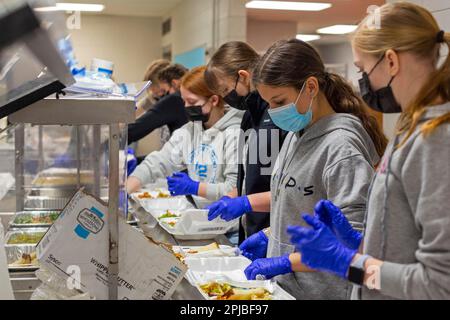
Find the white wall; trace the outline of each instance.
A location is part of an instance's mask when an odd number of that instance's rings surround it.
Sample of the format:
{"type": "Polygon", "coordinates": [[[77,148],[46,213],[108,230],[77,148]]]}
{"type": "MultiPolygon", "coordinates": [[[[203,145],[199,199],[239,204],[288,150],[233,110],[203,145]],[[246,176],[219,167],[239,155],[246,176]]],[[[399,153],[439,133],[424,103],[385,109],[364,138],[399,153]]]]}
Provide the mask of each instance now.
{"type": "Polygon", "coordinates": [[[208,47],[212,46],[213,34],[213,30],[212,26],[213,20],[213,0],[184,0],[164,17],[164,20],[171,17],[172,23],[172,29],[170,33],[162,38],[162,43],[163,47],[171,45],[173,57],[180,54],[198,47],[204,46],[208,47]]]}
{"type": "Polygon", "coordinates": [[[294,38],[297,33],[297,22],[271,21],[267,21],[251,19],[248,19],[247,24],[247,42],[255,48],[258,52],[263,53],[277,40],[294,38]]]}
{"type": "Polygon", "coordinates": [[[78,60],[84,65],[90,66],[91,59],[94,57],[101,58],[115,62],[115,70],[114,75],[116,80],[121,82],[134,81],[141,81],[144,75],[146,68],[152,60],[160,58],[162,53],[161,44],[161,27],[162,19],[158,18],[125,17],[121,16],[96,15],[82,15],[81,20],[81,30],[74,30],[71,32],[75,50],[78,60]]]}
{"type": "Polygon", "coordinates": [[[359,71],[354,64],[353,54],[350,42],[336,44],[328,45],[321,45],[315,46],[313,41],[311,44],[316,47],[319,51],[325,64],[347,64],[347,79],[358,89],[358,81],[361,76],[358,72],[359,71]]]}
{"type": "Polygon", "coordinates": [[[204,46],[207,50],[212,51],[224,43],[233,40],[246,41],[246,21],[245,0],[184,0],[177,6],[164,16],[164,20],[170,17],[172,18],[172,32],[162,38],[162,47],[172,46],[172,52],[173,56],[184,53],[193,49],[204,46]]]}

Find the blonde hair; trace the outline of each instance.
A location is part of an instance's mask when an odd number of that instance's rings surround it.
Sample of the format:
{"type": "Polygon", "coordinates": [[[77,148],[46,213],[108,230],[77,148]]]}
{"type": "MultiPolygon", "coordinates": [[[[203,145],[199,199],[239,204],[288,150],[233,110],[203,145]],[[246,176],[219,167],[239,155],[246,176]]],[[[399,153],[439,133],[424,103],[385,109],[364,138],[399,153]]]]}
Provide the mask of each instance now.
{"type": "Polygon", "coordinates": [[[171,65],[170,61],[164,59],[160,59],[152,62],[147,68],[144,77],[144,81],[151,81],[153,85],[154,84],[158,84],[158,77],[162,70],[171,65]]]}
{"type": "MultiPolygon", "coordinates": [[[[427,9],[411,3],[401,2],[385,5],[369,16],[360,24],[353,37],[352,41],[354,46],[363,52],[380,58],[387,50],[391,49],[397,52],[410,52],[421,58],[427,59],[432,58],[437,65],[440,55],[441,44],[445,43],[450,49],[450,33],[443,33],[434,17],[427,9]],[[369,22],[374,21],[374,14],[380,14],[381,28],[369,27],[369,22]]],[[[403,145],[416,129],[423,114],[438,98],[446,102],[450,101],[450,54],[442,66],[433,72],[425,85],[402,114],[398,123],[398,135],[406,133],[405,137],[398,147],[403,145]]],[[[445,123],[450,123],[450,112],[425,123],[421,128],[421,132],[425,135],[429,135],[439,126],[445,123]]]]}

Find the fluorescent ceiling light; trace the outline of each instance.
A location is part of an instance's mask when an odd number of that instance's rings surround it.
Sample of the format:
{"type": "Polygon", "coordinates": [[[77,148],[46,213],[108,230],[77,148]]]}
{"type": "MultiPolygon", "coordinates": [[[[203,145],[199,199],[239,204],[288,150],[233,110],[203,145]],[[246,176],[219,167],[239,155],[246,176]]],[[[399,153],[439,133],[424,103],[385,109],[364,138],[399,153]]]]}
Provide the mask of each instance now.
{"type": "Polygon", "coordinates": [[[251,9],[260,9],[283,10],[306,11],[321,11],[329,8],[333,5],[329,3],[302,2],[275,1],[251,1],[246,4],[246,8],[251,9]]]}
{"type": "Polygon", "coordinates": [[[322,37],[319,35],[309,34],[299,34],[295,37],[299,40],[303,40],[301,41],[308,42],[318,40],[322,37]]]}
{"type": "Polygon", "coordinates": [[[38,11],[44,11],[42,12],[51,11],[69,11],[90,12],[100,12],[104,10],[105,6],[100,4],[93,4],[71,3],[56,3],[56,5],[57,6],[36,8],[35,10],[38,11]]]}
{"type": "Polygon", "coordinates": [[[331,26],[323,28],[317,30],[318,33],[323,34],[347,34],[352,32],[356,30],[357,29],[357,25],[333,25],[335,26],[331,26]]]}

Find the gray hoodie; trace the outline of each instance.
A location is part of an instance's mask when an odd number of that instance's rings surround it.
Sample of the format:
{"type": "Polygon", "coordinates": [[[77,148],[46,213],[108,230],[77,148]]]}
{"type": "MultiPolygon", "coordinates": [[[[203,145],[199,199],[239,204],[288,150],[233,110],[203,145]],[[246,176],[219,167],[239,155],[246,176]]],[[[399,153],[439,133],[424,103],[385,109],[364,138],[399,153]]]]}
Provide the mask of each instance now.
{"type": "Polygon", "coordinates": [[[170,139],[161,150],[149,154],[146,158],[136,169],[131,176],[138,178],[143,185],[150,184],[167,177],[178,171],[188,170],[189,176],[195,181],[207,183],[207,200],[198,197],[194,197],[198,207],[203,207],[210,203],[219,199],[224,196],[236,187],[238,167],[238,149],[240,133],[240,126],[244,112],[228,108],[225,114],[211,129],[204,130],[201,122],[190,122],[181,128],[175,131],[170,139]]]}
{"type": "MultiPolygon", "coordinates": [[[[374,144],[358,118],[348,114],[335,114],[320,120],[305,131],[303,135],[290,133],[281,151],[273,173],[272,180],[271,234],[269,244],[268,257],[280,256],[293,253],[295,250],[286,231],[289,225],[305,225],[301,213],[312,213],[317,202],[323,199],[329,199],[339,206],[355,228],[361,229],[366,207],[366,197],[374,172],[374,167],[379,160],[374,144]]],[[[319,273],[294,273],[278,277],[277,282],[297,299],[349,299],[352,287],[348,282],[330,274],[319,273]]]]}
{"type": "MultiPolygon", "coordinates": [[[[368,205],[366,233],[364,243],[364,253],[384,261],[379,278],[381,287],[380,291],[371,291],[364,287],[359,298],[366,299],[450,299],[450,124],[446,123],[438,127],[431,135],[424,137],[419,126],[414,133],[400,149],[393,148],[399,138],[389,146],[379,168],[371,188],[368,205]]],[[[450,112],[450,103],[443,105],[429,108],[423,117],[421,123],[450,112]]],[[[353,298],[358,298],[358,290],[355,290],[353,298]]]]}

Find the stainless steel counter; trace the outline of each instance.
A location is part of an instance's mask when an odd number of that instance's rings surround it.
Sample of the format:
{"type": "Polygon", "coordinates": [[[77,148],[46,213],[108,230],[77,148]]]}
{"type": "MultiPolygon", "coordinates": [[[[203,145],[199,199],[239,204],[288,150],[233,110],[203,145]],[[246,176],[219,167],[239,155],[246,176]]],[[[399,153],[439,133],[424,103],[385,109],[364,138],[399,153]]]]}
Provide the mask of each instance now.
{"type": "MultiPolygon", "coordinates": [[[[169,234],[157,224],[154,228],[143,227],[146,236],[150,237],[154,240],[158,242],[165,243],[172,245],[183,246],[204,246],[210,244],[214,241],[221,245],[232,245],[228,238],[224,235],[217,236],[215,239],[203,240],[179,240],[169,234]]],[[[171,299],[172,300],[204,300],[204,299],[198,290],[194,287],[184,278],[181,283],[177,288],[171,299]]]]}
{"type": "MultiPolygon", "coordinates": [[[[219,236],[214,239],[206,240],[192,240],[188,241],[184,240],[178,240],[169,234],[158,225],[153,228],[145,228],[145,234],[156,241],[173,245],[182,246],[202,246],[207,245],[215,241],[219,244],[224,245],[231,245],[231,244],[227,237],[223,235],[219,236]]],[[[40,281],[35,276],[34,272],[16,272],[10,273],[10,277],[14,293],[16,300],[29,300],[34,290],[40,285],[40,281]]],[[[171,299],[174,300],[203,300],[203,298],[196,288],[191,285],[186,279],[183,279],[181,283],[177,288],[171,299]]],[[[14,215],[11,214],[5,214],[4,218],[4,223],[8,223],[10,218],[14,215]]]]}

